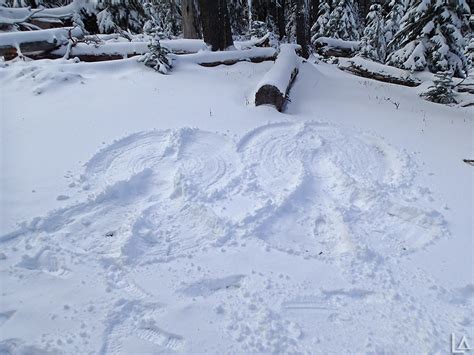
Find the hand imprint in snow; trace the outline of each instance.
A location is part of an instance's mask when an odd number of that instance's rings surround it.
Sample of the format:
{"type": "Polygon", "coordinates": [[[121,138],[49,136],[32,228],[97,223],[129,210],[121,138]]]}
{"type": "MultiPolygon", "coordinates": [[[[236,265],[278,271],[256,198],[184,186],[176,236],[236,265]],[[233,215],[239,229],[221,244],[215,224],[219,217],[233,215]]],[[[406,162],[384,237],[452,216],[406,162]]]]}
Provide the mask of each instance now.
{"type": "MultiPolygon", "coordinates": [[[[52,212],[44,218],[38,218],[15,233],[2,236],[3,241],[31,231],[57,234],[55,238],[49,238],[52,244],[80,253],[97,253],[109,256],[123,256],[128,264],[165,262],[175,258],[190,256],[201,250],[244,238],[258,237],[271,248],[306,257],[332,258],[347,252],[358,254],[362,249],[394,256],[419,250],[447,232],[444,219],[437,211],[427,211],[416,203],[420,193],[413,182],[415,168],[407,155],[398,151],[377,137],[324,124],[314,123],[278,123],[263,126],[253,130],[236,143],[224,135],[193,129],[158,131],[132,134],[99,151],[86,165],[81,184],[88,186],[89,197],[86,201],[52,212]],[[113,229],[113,237],[103,237],[113,229]]],[[[24,261],[43,269],[51,269],[53,259],[43,260],[39,258],[24,261]]]]}

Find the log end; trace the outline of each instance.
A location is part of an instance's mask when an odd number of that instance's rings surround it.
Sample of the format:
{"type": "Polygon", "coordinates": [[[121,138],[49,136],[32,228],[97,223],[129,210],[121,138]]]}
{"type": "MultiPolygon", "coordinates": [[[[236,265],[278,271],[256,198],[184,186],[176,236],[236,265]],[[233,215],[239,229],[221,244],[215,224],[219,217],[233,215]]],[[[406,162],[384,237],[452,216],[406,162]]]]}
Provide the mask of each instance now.
{"type": "Polygon", "coordinates": [[[266,104],[272,105],[280,112],[283,110],[286,102],[286,98],[284,94],[280,92],[278,88],[272,85],[264,85],[260,87],[255,96],[255,105],[258,106],[266,104]]]}

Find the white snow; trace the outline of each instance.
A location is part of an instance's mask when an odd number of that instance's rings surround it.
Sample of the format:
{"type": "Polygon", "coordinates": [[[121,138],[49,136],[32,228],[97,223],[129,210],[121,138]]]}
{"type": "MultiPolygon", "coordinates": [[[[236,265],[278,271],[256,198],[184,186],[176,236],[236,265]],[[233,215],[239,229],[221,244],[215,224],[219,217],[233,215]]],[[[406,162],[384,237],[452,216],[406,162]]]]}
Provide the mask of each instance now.
{"type": "Polygon", "coordinates": [[[0,353],[130,354],[135,353],[449,353],[451,334],[474,341],[472,317],[473,295],[473,168],[461,160],[474,157],[473,108],[447,107],[422,100],[414,89],[358,78],[327,64],[301,63],[285,114],[250,103],[254,87],[274,65],[272,61],[205,68],[192,64],[208,55],[202,52],[182,57],[170,75],[160,75],[136,62],[136,58],[98,63],[77,63],[67,60],[3,63],[0,67],[1,126],[0,223],[0,353]]]}

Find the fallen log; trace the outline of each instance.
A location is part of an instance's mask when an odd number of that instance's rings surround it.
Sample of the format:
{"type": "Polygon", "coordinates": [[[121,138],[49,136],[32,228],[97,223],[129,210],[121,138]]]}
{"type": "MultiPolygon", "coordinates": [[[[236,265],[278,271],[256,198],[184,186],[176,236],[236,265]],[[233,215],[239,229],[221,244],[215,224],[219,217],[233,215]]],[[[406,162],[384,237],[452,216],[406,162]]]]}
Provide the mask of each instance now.
{"type": "Polygon", "coordinates": [[[299,60],[295,51],[300,47],[296,45],[282,44],[280,47],[280,52],[277,57],[275,63],[269,71],[265,75],[258,85],[255,97],[255,105],[271,104],[280,112],[284,109],[285,105],[288,100],[288,95],[294,80],[298,72],[299,60]]]}
{"type": "Polygon", "coordinates": [[[247,50],[213,51],[202,51],[197,53],[181,55],[176,58],[178,62],[185,63],[192,63],[207,67],[214,67],[220,65],[231,65],[241,61],[248,61],[256,63],[268,60],[274,60],[276,56],[276,50],[273,48],[259,48],[255,47],[247,50]]]}
{"type": "Polygon", "coordinates": [[[375,80],[388,83],[411,87],[416,87],[422,83],[417,79],[412,77],[408,71],[373,62],[359,57],[355,57],[350,60],[341,61],[338,67],[340,70],[345,71],[358,76],[375,80]]]}
{"type": "MultiPolygon", "coordinates": [[[[77,57],[82,61],[98,61],[120,59],[141,55],[148,52],[148,42],[127,42],[120,42],[92,43],[80,42],[69,48],[65,45],[49,53],[47,57],[52,59],[67,56],[71,58],[77,57]]],[[[201,50],[206,50],[207,46],[202,40],[182,39],[160,41],[162,46],[167,48],[171,53],[178,54],[186,54],[195,53],[201,50]]]]}
{"type": "MultiPolygon", "coordinates": [[[[83,41],[77,42],[72,45],[65,41],[59,46],[55,43],[34,43],[32,49],[28,46],[22,45],[21,52],[32,59],[56,59],[64,57],[70,58],[77,57],[82,61],[91,62],[122,59],[144,54],[148,51],[148,42],[129,42],[131,41],[103,42],[100,37],[86,36],[83,41]]],[[[201,50],[207,50],[207,45],[201,40],[177,39],[175,40],[164,40],[160,41],[163,47],[168,48],[172,54],[186,54],[195,53],[201,50]]],[[[4,54],[9,60],[17,55],[16,47],[10,45],[8,53],[4,54]]],[[[0,56],[2,54],[0,46],[0,56]]]]}
{"type": "Polygon", "coordinates": [[[338,57],[353,57],[360,47],[360,41],[347,41],[339,39],[332,38],[326,37],[319,37],[313,41],[314,48],[317,53],[323,56],[327,57],[331,56],[338,57]]]}
{"type": "Polygon", "coordinates": [[[82,30],[77,27],[69,27],[67,28],[60,28],[34,31],[14,32],[0,33],[0,56],[4,56],[8,60],[22,54],[28,56],[51,51],[67,43],[71,38],[82,38],[83,34],[82,30]]]}

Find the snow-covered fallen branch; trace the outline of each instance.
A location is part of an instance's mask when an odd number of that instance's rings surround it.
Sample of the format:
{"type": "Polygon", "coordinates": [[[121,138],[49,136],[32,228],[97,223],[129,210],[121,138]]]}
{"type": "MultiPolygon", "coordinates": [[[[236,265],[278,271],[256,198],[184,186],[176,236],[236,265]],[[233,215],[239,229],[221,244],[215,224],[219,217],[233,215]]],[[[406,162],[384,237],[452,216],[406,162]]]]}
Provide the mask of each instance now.
{"type": "Polygon", "coordinates": [[[339,69],[353,74],[362,77],[376,80],[389,83],[411,87],[419,86],[421,82],[412,76],[409,71],[404,70],[378,63],[370,61],[360,57],[355,57],[351,59],[341,60],[338,66],[339,69]]]}
{"type": "Polygon", "coordinates": [[[215,52],[207,51],[201,51],[197,53],[181,55],[177,57],[177,61],[183,63],[191,63],[198,64],[202,66],[211,67],[217,66],[222,64],[229,65],[242,61],[261,62],[267,60],[274,60],[276,56],[276,50],[273,48],[261,48],[256,47],[246,50],[241,50],[219,51],[215,52]]]}
{"type": "Polygon", "coordinates": [[[344,57],[352,57],[357,51],[360,47],[360,41],[347,41],[339,39],[327,37],[318,37],[314,43],[314,47],[316,52],[321,55],[325,56],[344,57]]]}
{"type": "Polygon", "coordinates": [[[40,52],[45,52],[53,50],[68,42],[71,38],[81,38],[83,34],[82,30],[77,27],[68,27],[62,28],[35,31],[15,32],[0,33],[0,56],[3,56],[7,59],[11,59],[20,54],[30,55],[40,52]]]}
{"type": "Polygon", "coordinates": [[[284,44],[280,46],[280,52],[273,66],[265,75],[258,85],[255,97],[255,102],[256,106],[267,104],[274,105],[278,111],[282,111],[284,108],[290,88],[298,72],[299,63],[299,59],[295,51],[299,49],[298,45],[284,44]]]}
{"type": "Polygon", "coordinates": [[[474,74],[471,73],[470,75],[455,85],[455,89],[457,92],[464,93],[474,94],[474,74]]]}
{"type": "Polygon", "coordinates": [[[270,32],[261,37],[262,38],[253,38],[249,40],[243,41],[234,41],[234,44],[236,48],[241,49],[249,49],[253,47],[265,47],[269,46],[270,42],[270,32]]]}

